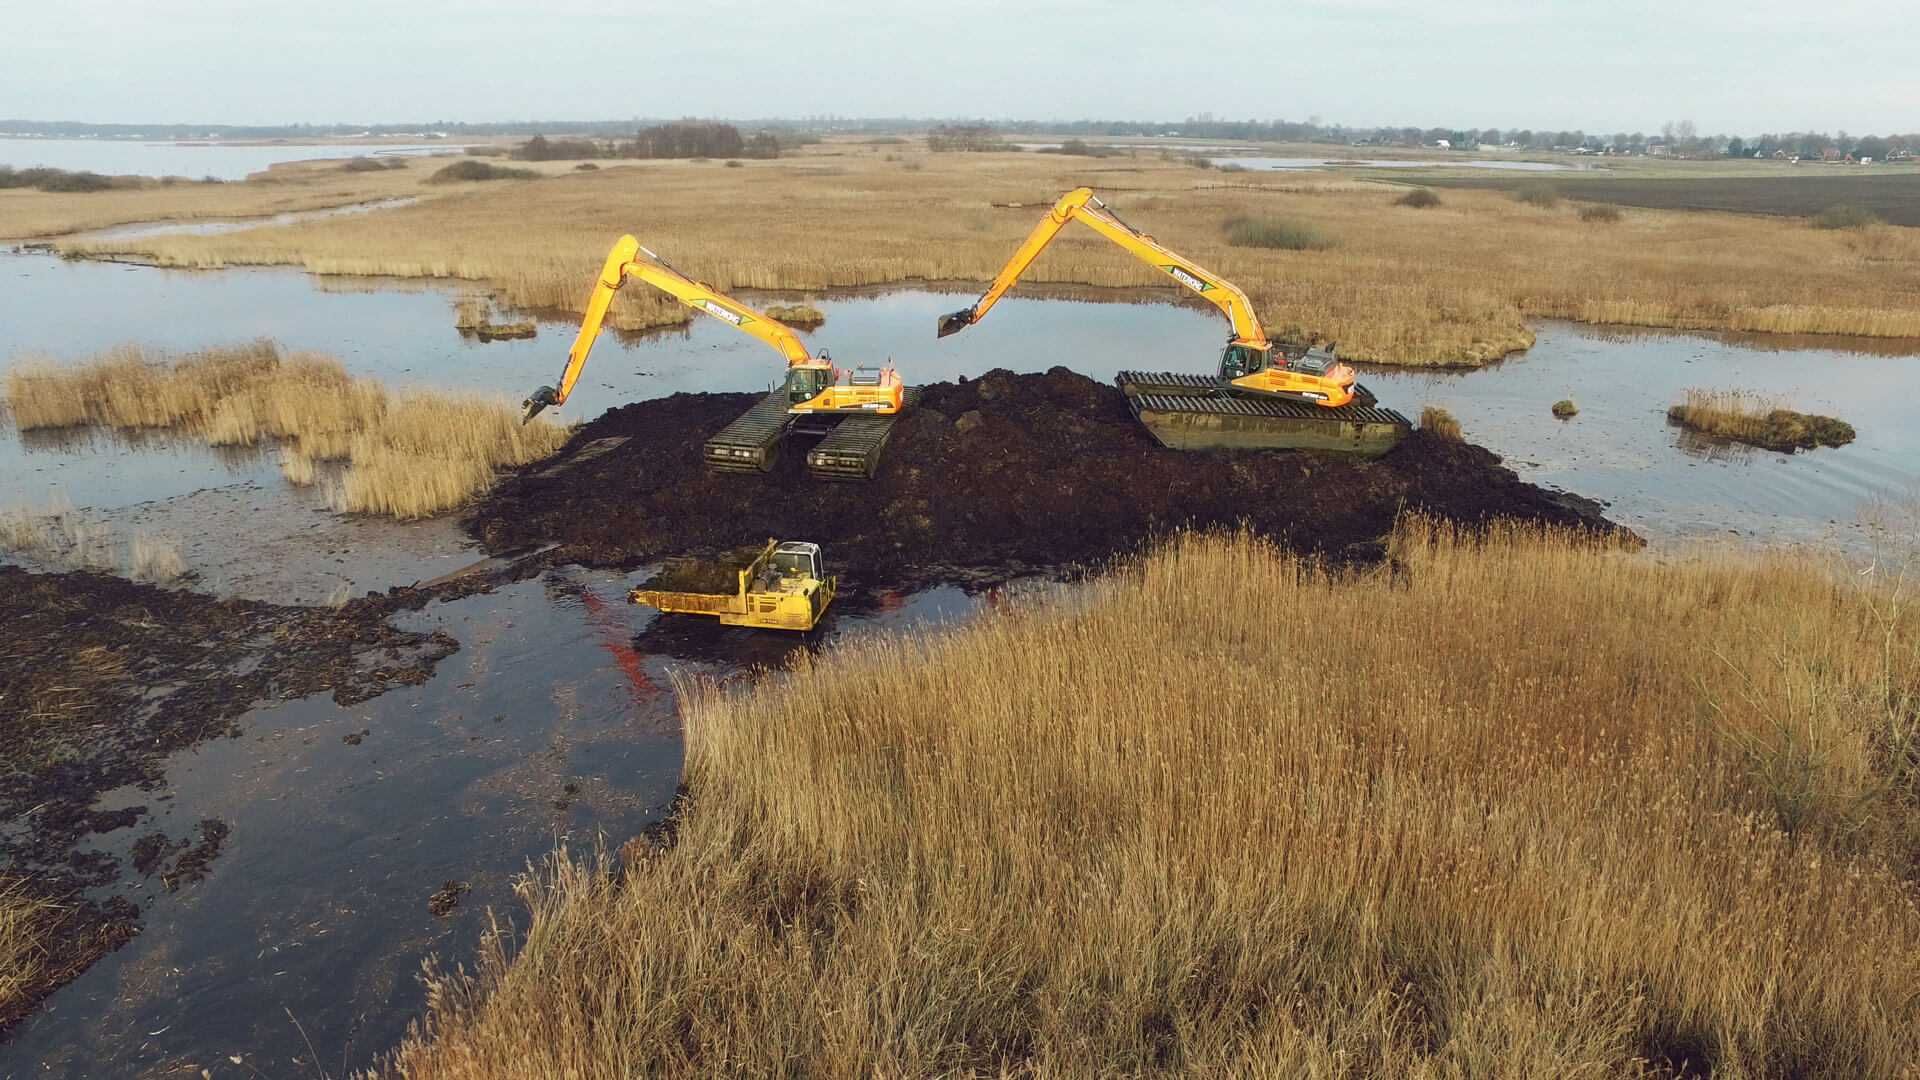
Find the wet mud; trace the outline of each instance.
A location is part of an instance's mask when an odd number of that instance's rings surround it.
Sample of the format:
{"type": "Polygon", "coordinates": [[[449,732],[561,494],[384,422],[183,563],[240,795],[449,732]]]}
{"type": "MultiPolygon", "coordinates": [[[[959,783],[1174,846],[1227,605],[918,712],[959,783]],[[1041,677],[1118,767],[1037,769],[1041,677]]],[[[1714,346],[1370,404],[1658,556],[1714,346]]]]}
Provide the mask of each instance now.
{"type": "Polygon", "coordinates": [[[138,932],[137,908],[121,897],[99,902],[90,896],[134,873],[173,891],[205,876],[230,828],[210,818],[181,838],[151,830],[132,843],[125,860],[103,849],[99,836],[135,827],[150,815],[147,805],[95,810],[101,795],[116,788],[157,789],[166,757],[208,739],[236,734],[238,719],[255,704],[328,692],[341,705],[365,701],[394,686],[421,684],[458,645],[447,634],[401,631],[388,620],[396,610],[425,602],[403,592],[363,598],[336,609],[290,607],[166,590],[92,572],[42,574],[0,565],[0,734],[8,748],[0,763],[0,866],[51,907],[41,936],[48,956],[38,984],[0,1009],[0,1031],[27,1014],[41,998],[138,932]]]}
{"type": "Polygon", "coordinates": [[[1472,525],[1505,518],[1633,536],[1604,518],[1595,503],[1522,482],[1485,449],[1416,431],[1390,454],[1372,461],[1312,452],[1185,453],[1160,448],[1131,416],[1119,390],[1059,367],[1041,375],[993,371],[977,379],[927,386],[918,407],[902,415],[874,481],[835,484],[803,475],[804,440],[791,440],[769,475],[714,474],[702,462],[702,442],[758,400],[749,394],[681,394],[617,408],[581,428],[558,457],[503,481],[470,515],[467,528],[489,549],[557,541],[556,558],[591,565],[630,565],[661,557],[720,552],[773,537],[822,542],[829,568],[864,586],[917,585],[991,576],[1006,578],[1074,565],[1095,565],[1181,528],[1246,525],[1298,551],[1342,561],[1375,560],[1397,514],[1413,510],[1472,525]],[[611,437],[626,441],[590,458],[583,449],[611,437]]]}

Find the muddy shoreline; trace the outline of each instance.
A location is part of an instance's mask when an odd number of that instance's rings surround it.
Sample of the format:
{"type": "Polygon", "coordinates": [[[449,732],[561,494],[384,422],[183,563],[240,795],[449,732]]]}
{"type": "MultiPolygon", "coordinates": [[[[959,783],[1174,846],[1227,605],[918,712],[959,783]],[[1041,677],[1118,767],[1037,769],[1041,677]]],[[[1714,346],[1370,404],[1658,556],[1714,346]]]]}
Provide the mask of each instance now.
{"type": "Polygon", "coordinates": [[[769,475],[713,474],[701,459],[702,442],[757,400],[752,394],[682,394],[620,407],[581,427],[558,456],[504,480],[471,512],[465,526],[489,551],[552,541],[558,561],[625,568],[668,556],[716,553],[773,537],[825,544],[829,566],[860,587],[918,587],[1099,565],[1183,528],[1249,527],[1299,552],[1341,562],[1369,562],[1383,556],[1381,542],[1398,515],[1412,510],[1467,524],[1512,519],[1610,534],[1638,543],[1589,500],[1528,485],[1485,449],[1415,431],[1396,450],[1375,461],[1308,452],[1189,454],[1160,448],[1133,419],[1119,390],[1057,367],[1042,376],[993,371],[976,379],[927,386],[920,406],[901,417],[876,478],[866,484],[826,483],[804,476],[801,447],[790,443],[769,475]]]}
{"type": "MultiPolygon", "coordinates": [[[[237,720],[254,705],[326,692],[339,704],[361,703],[393,687],[420,684],[459,646],[447,633],[400,631],[389,620],[396,611],[426,603],[427,590],[399,590],[350,602],[339,609],[290,607],[165,589],[86,571],[45,574],[0,565],[0,652],[10,659],[0,674],[0,730],[10,749],[0,767],[0,860],[35,898],[48,903],[43,941],[47,954],[33,987],[0,1010],[0,1033],[28,1014],[42,998],[138,932],[138,908],[123,897],[93,898],[134,875],[173,891],[200,878],[219,851],[228,824],[210,819],[177,838],[151,829],[134,841],[126,859],[102,848],[101,834],[137,828],[150,814],[146,804],[96,811],[101,796],[116,789],[158,790],[168,757],[207,740],[238,734],[237,720]]],[[[461,582],[440,590],[448,594],[485,584],[461,582]]]]}

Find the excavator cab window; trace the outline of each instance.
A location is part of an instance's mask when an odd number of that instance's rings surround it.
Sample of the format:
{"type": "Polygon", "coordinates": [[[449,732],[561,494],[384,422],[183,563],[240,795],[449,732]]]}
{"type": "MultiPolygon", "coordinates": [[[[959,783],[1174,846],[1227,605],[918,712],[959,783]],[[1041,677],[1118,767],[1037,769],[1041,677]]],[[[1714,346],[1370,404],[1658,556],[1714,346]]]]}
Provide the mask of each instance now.
{"type": "Polygon", "coordinates": [[[1267,366],[1268,358],[1264,352],[1247,345],[1232,344],[1226,347],[1222,355],[1220,366],[1220,376],[1230,381],[1264,370],[1267,366]]]}
{"type": "Polygon", "coordinates": [[[830,388],[833,379],[832,368],[795,367],[791,369],[787,381],[787,388],[790,403],[797,405],[811,400],[830,388]]]}

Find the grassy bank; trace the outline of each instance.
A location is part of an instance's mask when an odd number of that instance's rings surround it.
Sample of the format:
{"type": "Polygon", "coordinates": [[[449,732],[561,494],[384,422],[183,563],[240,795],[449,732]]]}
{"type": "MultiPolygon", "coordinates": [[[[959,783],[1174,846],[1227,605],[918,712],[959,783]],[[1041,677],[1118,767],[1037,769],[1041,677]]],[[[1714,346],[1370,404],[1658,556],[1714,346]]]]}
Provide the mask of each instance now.
{"type": "Polygon", "coordinates": [[[1412,522],[1396,537],[1397,568],[1339,581],[1247,538],[1188,539],[1131,570],[1049,603],[1017,603],[953,633],[859,641],[753,686],[683,688],[692,799],[670,851],[633,846],[624,869],[564,856],[523,887],[532,914],[515,959],[436,986],[429,1020],[389,1069],[412,1079],[531,1075],[1513,1075],[1895,1076],[1919,1060],[1916,871],[1920,623],[1893,580],[1826,573],[1797,557],[1661,562],[1606,553],[1565,538],[1502,532],[1476,543],[1412,522]]]}
{"type": "Polygon", "coordinates": [[[276,345],[264,341],[177,357],[129,346],[78,364],[23,361],[7,372],[6,393],[12,420],[21,430],[92,425],[123,430],[179,429],[203,438],[211,445],[254,445],[266,440],[284,440],[290,457],[284,471],[294,483],[312,483],[317,460],[348,463],[331,500],[337,510],[383,514],[404,520],[428,516],[459,506],[490,483],[496,468],[525,464],[556,451],[568,432],[550,423],[520,424],[518,410],[505,401],[427,391],[390,392],[377,381],[349,376],[337,360],[315,354],[283,355],[276,345]]]}
{"type": "Polygon", "coordinates": [[[1661,175],[1657,166],[1611,167],[1602,171],[1542,176],[1467,169],[1431,180],[1438,186],[1518,191],[1544,183],[1569,199],[1668,210],[1704,210],[1810,218],[1839,203],[1856,206],[1895,225],[1920,226],[1920,168],[1909,166],[1861,167],[1757,162],[1743,172],[1717,173],[1709,163],[1694,169],[1678,162],[1661,175]]]}
{"type": "Polygon", "coordinates": [[[1668,408],[1669,421],[1694,431],[1777,451],[1844,445],[1856,438],[1852,425],[1835,418],[1789,410],[1779,400],[1740,391],[1713,391],[1692,389],[1685,392],[1683,400],[1668,408]]]}
{"type": "MultiPolygon", "coordinates": [[[[630,230],[681,268],[722,288],[818,290],[909,281],[988,281],[1053,198],[1079,183],[1095,186],[1130,223],[1246,287],[1273,333],[1338,341],[1347,357],[1407,364],[1476,364],[1532,343],[1526,320],[1541,317],[1674,328],[1919,337],[1920,236],[1907,229],[1816,230],[1800,222],[1738,215],[1647,211],[1597,229],[1569,202],[1545,208],[1521,204],[1501,192],[1462,190],[1418,214],[1394,205],[1405,189],[1347,179],[1206,171],[1149,156],[1092,159],[1032,154],[930,154],[914,149],[831,144],[750,168],[726,169],[716,162],[650,162],[525,184],[436,186],[442,198],[377,215],[211,237],[176,236],[75,250],[136,249],[171,266],[290,264],[323,274],[384,274],[486,281],[506,304],[523,309],[579,311],[612,239],[630,230]],[[1320,250],[1234,245],[1234,220],[1286,220],[1320,250]]],[[[1172,289],[1162,276],[1086,230],[1067,230],[1027,274],[1029,281],[1172,289]]],[[[687,308],[638,287],[616,301],[614,325],[630,328],[685,322],[687,308]]]]}
{"type": "Polygon", "coordinates": [[[336,163],[313,162],[281,167],[243,182],[166,184],[154,182],[93,192],[55,193],[0,187],[0,240],[25,240],[134,222],[266,217],[285,212],[304,211],[405,196],[431,197],[448,189],[422,186],[423,171],[412,169],[346,172],[336,163]]]}

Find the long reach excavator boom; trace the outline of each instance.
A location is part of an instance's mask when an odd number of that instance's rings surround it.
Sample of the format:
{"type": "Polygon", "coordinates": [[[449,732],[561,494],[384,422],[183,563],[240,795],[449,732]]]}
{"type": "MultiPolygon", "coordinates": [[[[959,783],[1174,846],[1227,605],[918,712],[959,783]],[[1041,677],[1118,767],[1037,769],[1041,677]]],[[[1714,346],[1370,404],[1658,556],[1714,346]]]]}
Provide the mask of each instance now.
{"type": "Polygon", "coordinates": [[[727,472],[772,472],[782,443],[792,434],[824,435],[806,454],[807,469],[814,476],[833,479],[871,479],[893,425],[910,399],[894,367],[837,369],[825,349],[813,357],[792,328],[674,269],[631,236],[622,236],[610,251],[587,303],[586,311],[557,386],[541,386],[523,402],[527,421],[545,409],[562,405],[569,399],[599,334],[615,293],[630,280],[639,279],[689,306],[773,347],[787,363],[785,383],[706,441],[703,454],[710,467],[727,472]]]}
{"type": "Polygon", "coordinates": [[[1173,251],[1125,223],[1087,187],[1067,192],[1032,230],[974,306],[940,317],[937,337],[952,335],[981,320],[1007,290],[1013,287],[1037,257],[1068,223],[1076,219],[1217,307],[1228,319],[1232,330],[1219,364],[1223,390],[1230,393],[1271,396],[1338,408],[1353,403],[1372,405],[1371,396],[1355,389],[1353,368],[1322,352],[1291,350],[1269,341],[1246,294],[1239,287],[1173,251]]]}
{"type": "Polygon", "coordinates": [[[523,402],[528,420],[546,408],[563,405],[569,397],[594,347],[614,295],[627,281],[636,278],[776,349],[787,362],[786,393],[791,414],[856,413],[897,414],[903,406],[903,386],[893,367],[846,372],[835,367],[825,349],[815,358],[790,327],[704,284],[682,275],[629,235],[618,239],[605,261],[557,386],[542,386],[523,402]]]}

